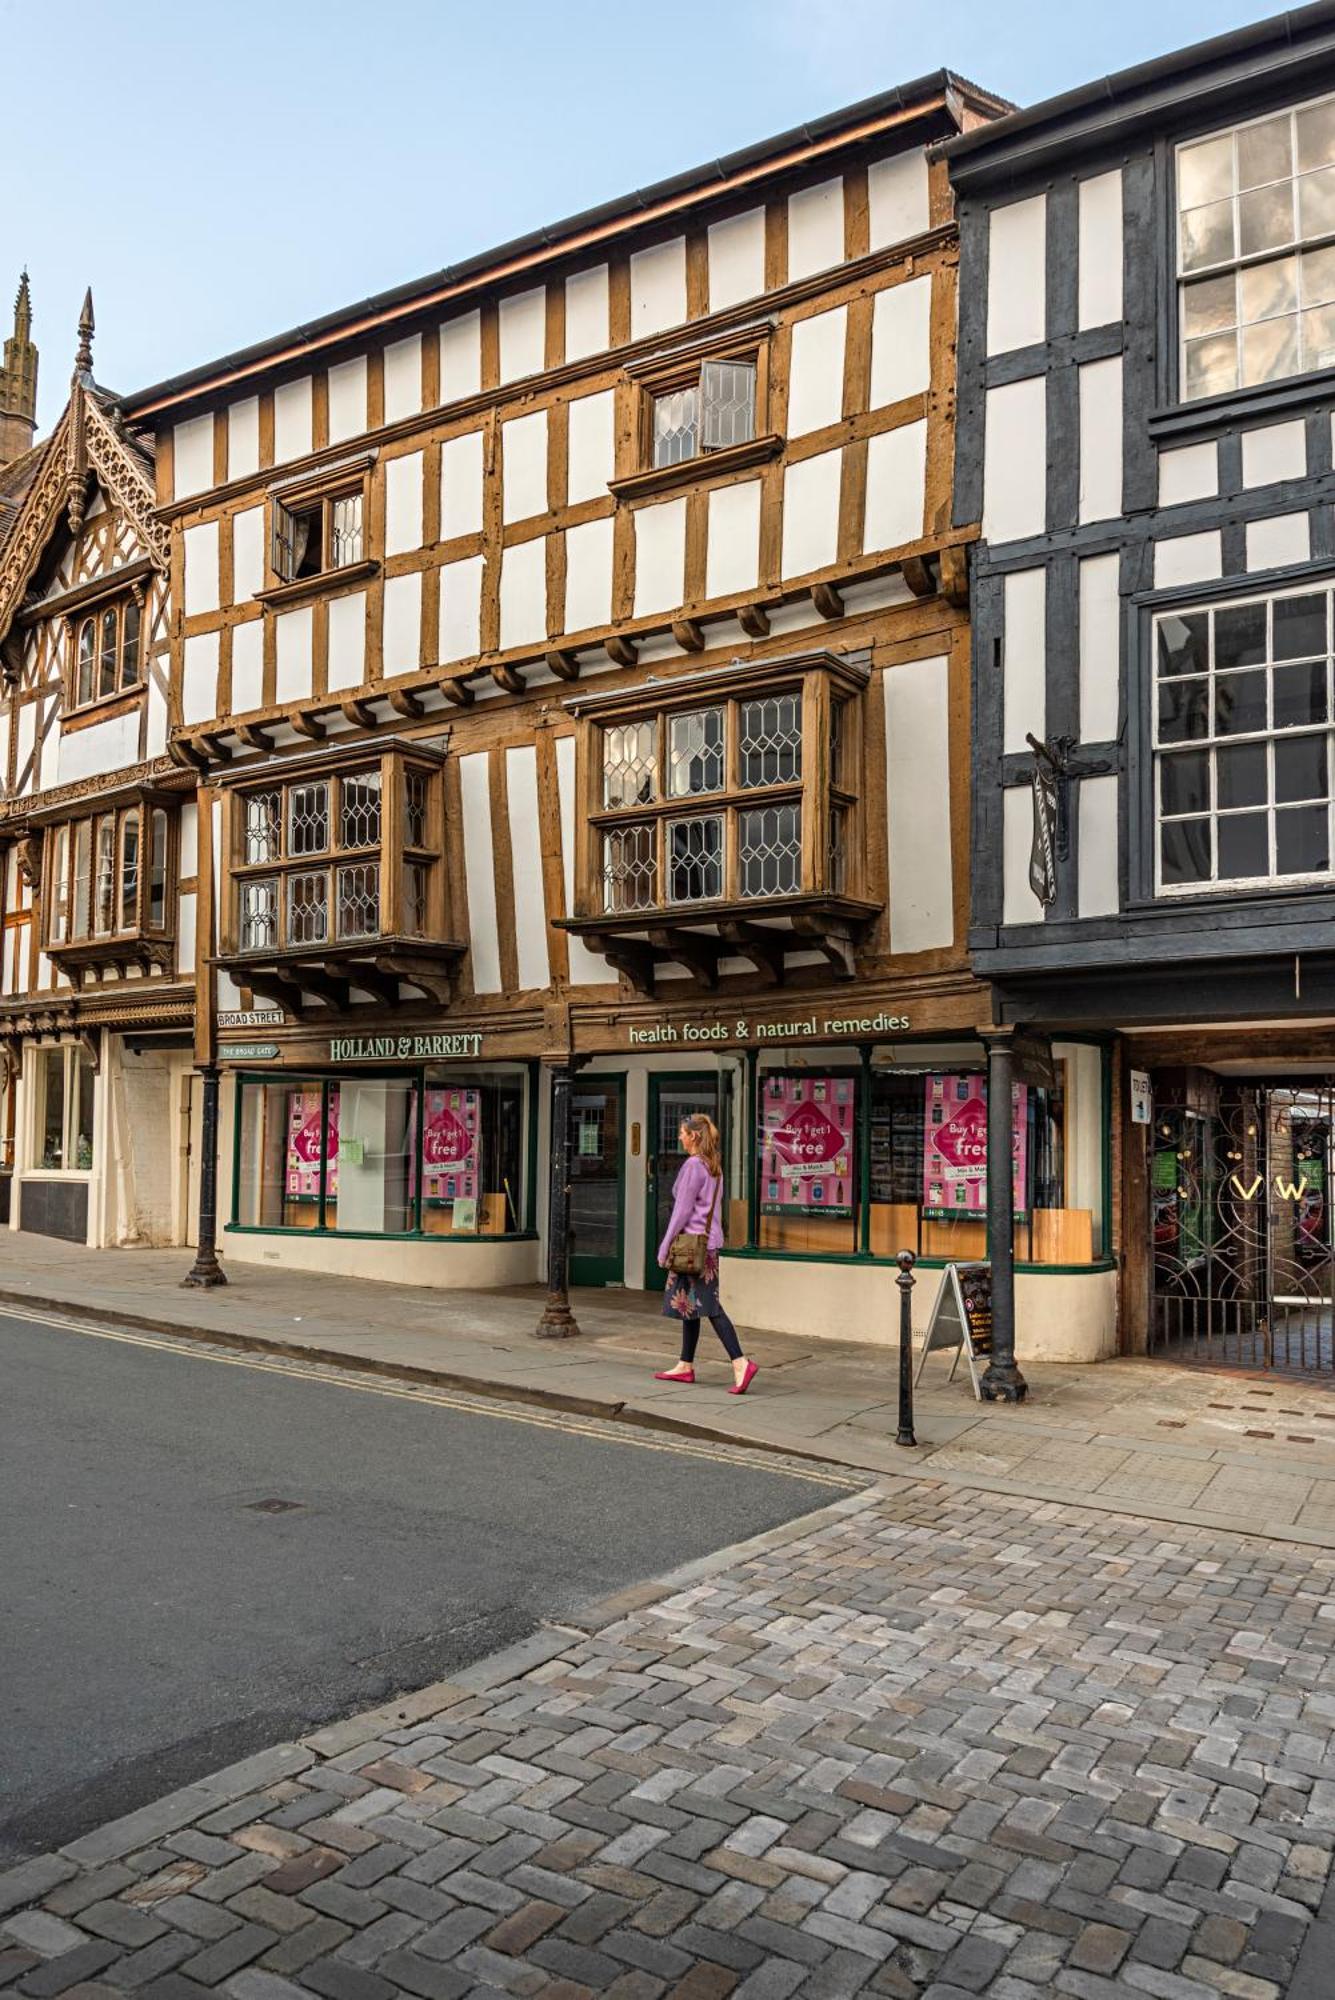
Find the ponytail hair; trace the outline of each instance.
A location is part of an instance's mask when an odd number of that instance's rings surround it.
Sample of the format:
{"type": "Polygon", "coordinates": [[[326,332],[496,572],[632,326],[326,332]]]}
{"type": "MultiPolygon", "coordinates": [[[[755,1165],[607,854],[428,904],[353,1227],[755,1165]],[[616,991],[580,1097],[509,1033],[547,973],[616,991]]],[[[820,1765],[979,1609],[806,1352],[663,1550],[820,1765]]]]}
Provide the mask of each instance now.
{"type": "Polygon", "coordinates": [[[722,1171],[720,1134],[713,1121],[704,1113],[695,1113],[681,1120],[683,1128],[694,1136],[696,1143],[696,1157],[703,1159],[713,1179],[720,1179],[722,1171]]]}

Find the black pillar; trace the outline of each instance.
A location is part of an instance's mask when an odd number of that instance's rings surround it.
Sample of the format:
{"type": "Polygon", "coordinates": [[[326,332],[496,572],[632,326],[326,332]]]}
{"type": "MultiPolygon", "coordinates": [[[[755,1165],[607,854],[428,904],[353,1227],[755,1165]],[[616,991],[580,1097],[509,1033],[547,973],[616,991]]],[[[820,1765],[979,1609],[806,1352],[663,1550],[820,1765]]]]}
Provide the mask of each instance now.
{"type": "Polygon", "coordinates": [[[991,1274],[992,1348],[989,1363],[979,1385],[985,1400],[1023,1401],[1029,1389],[1016,1363],[1013,1232],[1013,1056],[1010,1034],[984,1037],[988,1055],[987,1136],[987,1247],[991,1274]]]}
{"type": "Polygon", "coordinates": [[[551,1067],[551,1116],[547,1253],[548,1293],[544,1310],[534,1332],[538,1338],[567,1338],[581,1333],[570,1307],[568,1292],[570,1203],[570,1158],[571,1094],[575,1065],[567,1064],[551,1067]]]}
{"type": "Polygon", "coordinates": [[[219,1072],[216,1065],[202,1066],[202,1117],[198,1247],[194,1264],[182,1282],[183,1286],[209,1288],[225,1285],[227,1280],[217,1257],[217,1175],[219,1072]]]}

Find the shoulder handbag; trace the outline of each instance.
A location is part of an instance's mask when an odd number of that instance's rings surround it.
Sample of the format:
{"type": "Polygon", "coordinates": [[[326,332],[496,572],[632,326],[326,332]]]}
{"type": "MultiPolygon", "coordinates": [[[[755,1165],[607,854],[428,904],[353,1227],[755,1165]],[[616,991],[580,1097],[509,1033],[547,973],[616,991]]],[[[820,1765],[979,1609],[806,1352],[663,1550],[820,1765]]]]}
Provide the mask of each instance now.
{"type": "Polygon", "coordinates": [[[670,1272],[678,1275],[703,1276],[705,1270],[711,1233],[721,1188],[722,1172],[715,1179],[714,1195],[705,1232],[701,1234],[684,1231],[678,1233],[669,1247],[667,1265],[670,1272]]]}

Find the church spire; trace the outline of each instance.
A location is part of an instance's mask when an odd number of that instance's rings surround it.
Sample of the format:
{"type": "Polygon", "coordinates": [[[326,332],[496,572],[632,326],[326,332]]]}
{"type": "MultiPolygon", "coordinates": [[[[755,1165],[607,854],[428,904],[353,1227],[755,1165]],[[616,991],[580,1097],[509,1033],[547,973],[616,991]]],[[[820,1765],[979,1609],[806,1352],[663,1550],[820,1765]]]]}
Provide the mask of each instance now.
{"type": "Polygon", "coordinates": [[[31,445],[35,434],[38,367],[38,351],[31,339],[32,316],[28,274],[25,268],[21,275],[15,303],[13,335],[3,343],[3,364],[0,368],[0,469],[22,455],[31,445]]]}

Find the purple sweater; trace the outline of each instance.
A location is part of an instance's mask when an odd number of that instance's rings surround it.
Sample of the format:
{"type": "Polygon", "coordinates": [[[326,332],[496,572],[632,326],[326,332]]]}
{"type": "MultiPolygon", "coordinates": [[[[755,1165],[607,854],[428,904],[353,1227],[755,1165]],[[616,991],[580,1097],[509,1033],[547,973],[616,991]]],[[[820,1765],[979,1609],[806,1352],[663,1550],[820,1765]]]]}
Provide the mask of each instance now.
{"type": "Polygon", "coordinates": [[[708,1239],[709,1250],[717,1251],[724,1242],[722,1215],[723,1193],[704,1161],[695,1156],[688,1156],[676,1176],[673,1192],[673,1208],[666,1232],[658,1251],[658,1263],[665,1264],[672,1240],[680,1233],[703,1234],[707,1227],[717,1187],[718,1201],[708,1239]]]}

